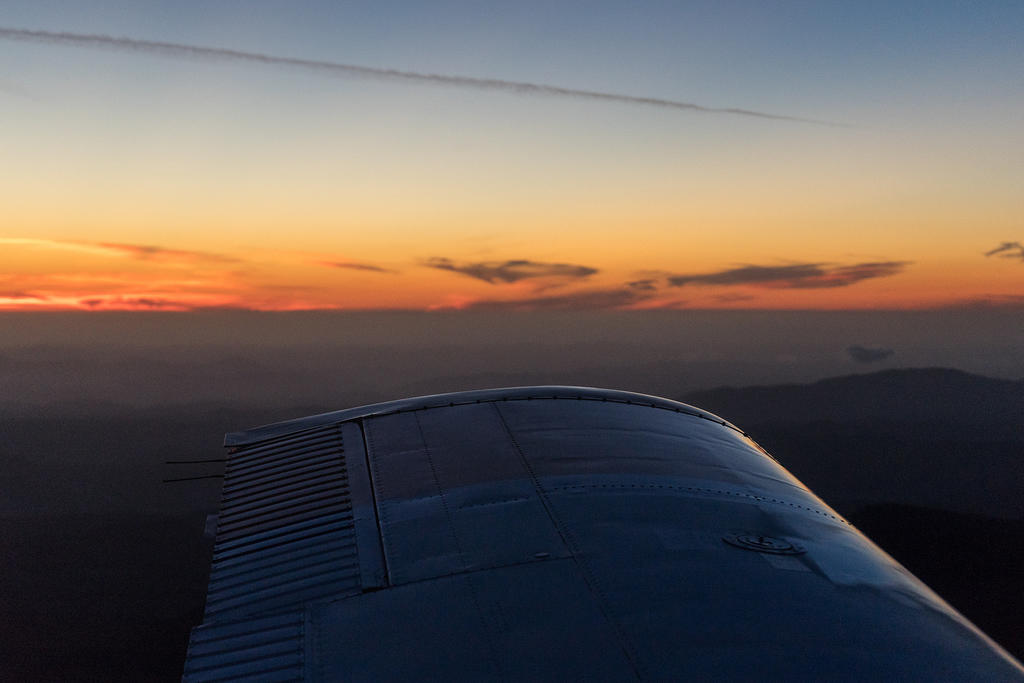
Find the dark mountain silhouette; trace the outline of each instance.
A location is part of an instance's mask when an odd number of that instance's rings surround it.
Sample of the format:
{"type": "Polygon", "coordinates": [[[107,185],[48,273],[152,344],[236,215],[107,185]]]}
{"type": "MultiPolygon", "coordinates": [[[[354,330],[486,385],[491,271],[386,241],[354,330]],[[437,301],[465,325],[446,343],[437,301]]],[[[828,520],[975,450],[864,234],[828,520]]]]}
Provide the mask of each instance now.
{"type": "Polygon", "coordinates": [[[947,368],[921,368],[917,369],[896,369],[832,378],[805,385],[792,384],[738,388],[724,387],[687,394],[682,400],[715,412],[744,428],[765,423],[802,423],[815,421],[852,422],[867,420],[891,422],[937,422],[952,421],[958,424],[994,426],[1003,425],[1017,430],[1024,415],[1024,380],[1008,380],[985,377],[947,368]]]}
{"type": "Polygon", "coordinates": [[[716,389],[688,394],[681,399],[714,412],[740,426],[825,500],[847,516],[865,504],[900,503],[1012,519],[1024,518],[1024,434],[1019,428],[1024,409],[1024,381],[996,380],[947,368],[892,370],[823,380],[812,384],[716,389]]]}

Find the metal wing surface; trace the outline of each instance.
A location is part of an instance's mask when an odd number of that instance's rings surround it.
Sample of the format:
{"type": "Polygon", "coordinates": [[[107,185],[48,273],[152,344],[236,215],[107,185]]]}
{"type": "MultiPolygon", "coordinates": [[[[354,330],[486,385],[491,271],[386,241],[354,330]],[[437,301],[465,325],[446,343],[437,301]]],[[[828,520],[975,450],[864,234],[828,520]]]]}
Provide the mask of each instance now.
{"type": "Polygon", "coordinates": [[[650,396],[575,387],[533,387],[460,393],[398,401],[315,416],[227,435],[228,459],[204,624],[193,629],[184,680],[608,680],[1024,680],[1019,664],[814,495],[736,427],[698,408],[650,396]]]}

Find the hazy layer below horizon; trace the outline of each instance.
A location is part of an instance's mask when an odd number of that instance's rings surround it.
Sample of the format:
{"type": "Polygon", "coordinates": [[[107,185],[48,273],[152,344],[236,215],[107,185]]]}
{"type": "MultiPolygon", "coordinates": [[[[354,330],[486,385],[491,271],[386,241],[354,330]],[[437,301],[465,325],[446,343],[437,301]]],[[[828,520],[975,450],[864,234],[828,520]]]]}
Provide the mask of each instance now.
{"type": "Polygon", "coordinates": [[[953,499],[942,493],[976,477],[955,509],[1014,517],[1020,508],[998,502],[1016,499],[1018,439],[993,427],[980,401],[981,418],[970,397],[938,392],[932,380],[911,381],[902,395],[883,379],[842,395],[800,392],[741,392],[740,401],[714,399],[715,392],[687,399],[695,391],[714,386],[798,383],[889,368],[943,366],[1006,379],[1024,378],[1024,324],[994,311],[910,313],[686,312],[606,314],[377,313],[373,314],[45,314],[0,316],[0,517],[19,518],[65,514],[124,512],[178,513],[215,510],[221,493],[219,479],[164,485],[163,478],[217,474],[221,465],[164,465],[165,460],[223,459],[223,433],[314,413],[407,396],[485,387],[559,383],[619,388],[694,401],[762,437],[780,459],[834,499],[947,506],[953,499]],[[898,394],[928,420],[891,415],[898,425],[862,407],[883,405],[898,394]],[[891,479],[897,495],[872,498],[877,478],[891,479]],[[958,465],[936,467],[934,450],[958,465]],[[994,481],[1012,490],[1001,497],[992,495],[994,481]],[[825,417],[813,407],[831,405],[825,417]],[[898,464],[905,477],[890,476],[898,464]],[[867,353],[848,353],[854,344],[867,353]]]}
{"type": "Polygon", "coordinates": [[[211,312],[196,314],[8,314],[0,316],[0,409],[9,414],[31,414],[58,407],[61,415],[200,405],[275,411],[282,420],[307,407],[334,409],[406,396],[497,386],[556,384],[603,386],[673,397],[709,387],[801,382],[892,367],[950,367],[1009,380],[1024,377],[1024,323],[1016,316],[994,310],[949,310],[922,312],[675,311],[606,313],[277,313],[211,312]],[[873,362],[856,361],[847,349],[854,345],[892,354],[873,362]]]}

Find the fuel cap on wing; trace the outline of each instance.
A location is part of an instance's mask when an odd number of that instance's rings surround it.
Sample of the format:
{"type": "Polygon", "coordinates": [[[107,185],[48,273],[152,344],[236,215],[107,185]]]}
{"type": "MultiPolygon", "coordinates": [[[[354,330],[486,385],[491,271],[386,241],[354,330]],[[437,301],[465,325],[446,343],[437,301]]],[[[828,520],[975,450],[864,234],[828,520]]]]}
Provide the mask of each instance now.
{"type": "Polygon", "coordinates": [[[725,542],[736,547],[763,553],[783,555],[797,555],[806,552],[806,548],[784,538],[776,537],[750,532],[743,532],[722,536],[725,542]]]}

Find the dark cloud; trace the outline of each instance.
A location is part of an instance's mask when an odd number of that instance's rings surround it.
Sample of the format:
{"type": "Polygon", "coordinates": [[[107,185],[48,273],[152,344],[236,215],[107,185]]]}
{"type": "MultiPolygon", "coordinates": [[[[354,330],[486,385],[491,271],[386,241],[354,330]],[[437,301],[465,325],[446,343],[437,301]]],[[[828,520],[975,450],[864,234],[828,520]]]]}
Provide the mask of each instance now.
{"type": "Polygon", "coordinates": [[[729,269],[703,274],[672,275],[667,278],[670,286],[703,285],[751,285],[769,288],[805,289],[845,287],[867,279],[891,276],[901,272],[911,263],[906,261],[887,261],[883,262],[868,262],[844,266],[837,266],[826,263],[810,263],[775,266],[744,265],[729,269]]]}
{"type": "Polygon", "coordinates": [[[633,281],[627,283],[627,286],[633,289],[643,291],[652,291],[657,289],[657,279],[642,279],[633,281]]]}
{"type": "Polygon", "coordinates": [[[723,303],[730,303],[742,301],[746,301],[756,299],[753,295],[734,293],[726,293],[712,297],[715,301],[723,303]]]}
{"type": "Polygon", "coordinates": [[[239,259],[222,255],[196,251],[170,249],[158,246],[117,243],[98,243],[98,246],[125,254],[140,259],[200,261],[229,262],[239,262],[239,259]]]}
{"type": "Polygon", "coordinates": [[[190,310],[195,307],[191,304],[172,300],[148,297],[115,297],[107,298],[96,297],[79,300],[80,304],[93,309],[104,307],[122,308],[126,307],[156,310],[190,310]]]}
{"type": "Polygon", "coordinates": [[[0,291],[0,298],[7,299],[11,299],[44,300],[48,300],[48,297],[31,292],[19,291],[0,291]]]}
{"type": "Polygon", "coordinates": [[[268,284],[261,285],[260,289],[263,289],[277,292],[298,293],[321,292],[325,291],[323,287],[310,285],[286,284],[268,284]]]}
{"type": "Polygon", "coordinates": [[[998,246],[990,250],[983,255],[988,256],[998,256],[1001,258],[1019,259],[1024,263],[1024,246],[1019,242],[1016,241],[1012,242],[1003,242],[998,246]]]}
{"type": "Polygon", "coordinates": [[[222,48],[143,40],[97,34],[83,34],[67,32],[53,32],[0,27],[0,39],[24,41],[56,45],[111,49],[136,53],[217,62],[237,62],[295,68],[330,76],[357,77],[505,92],[518,95],[539,95],[648,106],[701,113],[722,114],[830,125],[843,125],[787,115],[770,113],[741,108],[712,107],[681,101],[556,86],[526,82],[413,72],[240,51],[222,48]]]}
{"type": "Polygon", "coordinates": [[[556,277],[570,279],[584,279],[598,272],[595,268],[574,264],[537,262],[523,259],[515,260],[468,263],[459,264],[445,257],[435,257],[428,260],[423,264],[429,267],[458,273],[490,283],[501,282],[509,283],[527,279],[556,277]]]}
{"type": "Polygon", "coordinates": [[[886,262],[869,262],[846,266],[841,266],[829,269],[820,277],[800,280],[789,286],[796,288],[816,288],[845,287],[864,280],[892,276],[900,273],[912,262],[906,261],[890,261],[886,262]]]}
{"type": "Polygon", "coordinates": [[[583,310],[602,310],[623,308],[644,300],[647,296],[632,289],[611,289],[579,292],[553,296],[535,297],[516,300],[480,301],[469,304],[465,308],[476,310],[505,311],[560,311],[583,310]]]}
{"type": "Polygon", "coordinates": [[[894,355],[894,350],[888,348],[878,347],[868,347],[857,345],[852,345],[847,348],[847,353],[853,361],[860,363],[869,363],[882,361],[894,355]]]}
{"type": "Polygon", "coordinates": [[[327,267],[379,273],[395,274],[397,271],[370,264],[354,262],[337,262],[325,261],[320,264],[327,267]]]}
{"type": "Polygon", "coordinates": [[[824,273],[820,264],[796,264],[785,266],[765,266],[747,265],[711,273],[683,275],[674,275],[667,277],[670,286],[699,285],[727,285],[772,283],[818,277],[824,273]]]}

